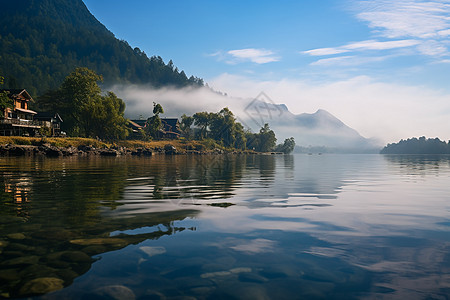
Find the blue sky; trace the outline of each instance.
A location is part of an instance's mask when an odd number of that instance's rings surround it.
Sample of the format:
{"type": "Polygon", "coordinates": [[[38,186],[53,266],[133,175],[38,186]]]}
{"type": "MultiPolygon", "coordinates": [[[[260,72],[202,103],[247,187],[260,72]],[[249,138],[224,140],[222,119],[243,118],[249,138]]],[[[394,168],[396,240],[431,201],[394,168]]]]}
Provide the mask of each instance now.
{"type": "Polygon", "coordinates": [[[450,116],[450,0],[423,1],[417,0],[374,0],[232,1],[211,1],[83,0],[91,12],[119,38],[128,41],[131,46],[138,47],[149,55],[160,55],[166,62],[171,58],[177,67],[189,74],[203,78],[213,88],[238,97],[254,97],[261,91],[266,92],[275,102],[286,103],[293,113],[312,112],[320,108],[326,109],[367,137],[383,137],[388,141],[420,135],[450,139],[450,127],[444,123],[450,116]]]}

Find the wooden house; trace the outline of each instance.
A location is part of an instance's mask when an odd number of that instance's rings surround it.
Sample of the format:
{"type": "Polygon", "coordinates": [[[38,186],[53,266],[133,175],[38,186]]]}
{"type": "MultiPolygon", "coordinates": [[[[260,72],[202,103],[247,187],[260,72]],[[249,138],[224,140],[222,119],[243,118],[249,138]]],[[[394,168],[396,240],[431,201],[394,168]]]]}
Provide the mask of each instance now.
{"type": "Polygon", "coordinates": [[[63,121],[59,114],[57,113],[42,112],[39,112],[34,116],[34,120],[38,121],[42,124],[40,125],[49,128],[51,131],[51,135],[54,136],[60,136],[64,135],[62,131],[61,130],[61,124],[63,121]]]}
{"type": "Polygon", "coordinates": [[[33,100],[29,93],[24,89],[2,89],[0,92],[6,92],[11,100],[13,100],[13,107],[4,109],[3,113],[0,117],[0,135],[30,135],[34,136],[41,127],[40,122],[34,120],[34,117],[37,113],[28,108],[29,102],[33,100]]]}
{"type": "Polygon", "coordinates": [[[179,138],[181,134],[180,125],[178,118],[161,118],[161,123],[162,127],[159,133],[160,134],[160,138],[167,139],[177,139],[179,138]]]}

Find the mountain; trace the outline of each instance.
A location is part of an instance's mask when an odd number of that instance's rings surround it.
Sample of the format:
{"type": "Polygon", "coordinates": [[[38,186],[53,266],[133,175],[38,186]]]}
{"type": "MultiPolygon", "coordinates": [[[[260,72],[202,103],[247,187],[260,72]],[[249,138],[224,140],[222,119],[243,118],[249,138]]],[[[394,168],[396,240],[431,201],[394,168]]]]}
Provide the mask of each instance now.
{"type": "Polygon", "coordinates": [[[254,131],[263,126],[264,123],[269,123],[270,127],[276,132],[279,144],[286,138],[293,137],[300,148],[296,149],[305,152],[332,152],[373,153],[377,153],[381,147],[381,143],[375,140],[366,138],[360,135],[355,129],[351,128],[326,110],[320,109],[313,113],[304,113],[296,115],[290,112],[286,105],[282,104],[276,104],[266,99],[257,99],[250,102],[245,108],[243,113],[237,114],[243,123],[254,131]]]}
{"type": "Polygon", "coordinates": [[[184,72],[177,69],[170,60],[167,64],[158,56],[149,57],[138,48],[133,48],[125,41],[119,40],[89,12],[82,0],[0,0],[0,74],[6,78],[5,88],[26,88],[33,96],[37,96],[49,89],[57,88],[66,76],[77,67],[87,67],[104,76],[105,85],[134,83],[139,84],[150,85],[154,87],[171,86],[177,87],[194,86],[202,86],[204,81],[191,75],[189,79],[184,72]]]}

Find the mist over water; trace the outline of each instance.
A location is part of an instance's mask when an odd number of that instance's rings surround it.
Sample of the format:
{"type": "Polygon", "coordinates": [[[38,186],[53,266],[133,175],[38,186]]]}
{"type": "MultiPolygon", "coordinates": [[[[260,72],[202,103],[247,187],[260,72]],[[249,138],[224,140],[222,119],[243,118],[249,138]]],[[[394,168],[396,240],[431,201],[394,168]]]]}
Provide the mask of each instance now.
{"type": "Polygon", "coordinates": [[[294,137],[298,145],[306,147],[311,146],[323,146],[336,148],[375,149],[381,148],[382,143],[374,140],[370,141],[359,135],[357,131],[348,127],[329,112],[319,109],[316,113],[295,115],[290,112],[288,107],[271,99],[270,96],[261,91],[252,98],[243,99],[229,96],[215,92],[207,87],[197,88],[188,87],[183,89],[168,88],[154,89],[148,87],[127,85],[128,86],[115,86],[110,88],[127,103],[126,117],[130,119],[146,119],[152,115],[153,102],[160,103],[163,107],[165,112],[161,117],[180,118],[182,114],[191,115],[202,111],[217,112],[226,106],[232,111],[239,122],[243,124],[246,129],[256,132],[267,123],[275,132],[279,143],[290,137],[294,137]]]}

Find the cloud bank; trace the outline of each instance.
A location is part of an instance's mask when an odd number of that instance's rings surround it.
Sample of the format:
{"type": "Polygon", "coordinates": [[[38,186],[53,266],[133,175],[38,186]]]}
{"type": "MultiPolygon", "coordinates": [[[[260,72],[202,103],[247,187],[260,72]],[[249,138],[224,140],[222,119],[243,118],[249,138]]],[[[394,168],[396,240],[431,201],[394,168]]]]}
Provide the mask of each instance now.
{"type": "Polygon", "coordinates": [[[225,90],[232,95],[239,95],[245,97],[255,97],[260,91],[264,91],[275,103],[285,103],[293,114],[312,113],[320,109],[325,109],[364,136],[370,138],[374,137],[386,142],[395,142],[401,139],[416,136],[438,137],[445,140],[450,140],[450,95],[432,90],[425,87],[401,85],[393,83],[385,83],[376,81],[366,76],[360,76],[330,83],[317,83],[304,80],[283,79],[275,81],[258,81],[247,77],[228,74],[223,74],[209,81],[212,87],[219,90],[225,90]]]}

